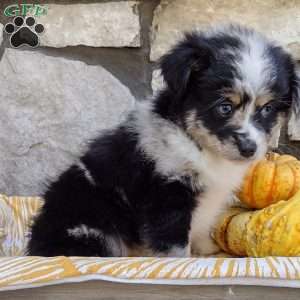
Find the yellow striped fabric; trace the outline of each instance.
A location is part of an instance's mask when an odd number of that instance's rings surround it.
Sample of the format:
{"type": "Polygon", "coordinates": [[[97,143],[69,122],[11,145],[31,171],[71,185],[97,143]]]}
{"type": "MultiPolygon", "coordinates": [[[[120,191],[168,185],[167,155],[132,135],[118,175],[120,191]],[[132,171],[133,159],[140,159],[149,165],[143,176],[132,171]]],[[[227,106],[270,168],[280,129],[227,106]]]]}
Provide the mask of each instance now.
{"type": "Polygon", "coordinates": [[[251,284],[260,285],[287,286],[300,287],[300,259],[295,257],[239,258],[103,258],[59,257],[47,258],[43,257],[7,257],[0,259],[0,290],[6,290],[40,286],[68,282],[75,282],[89,280],[105,280],[123,282],[165,284],[242,284],[246,285],[251,284]]]}
{"type": "Polygon", "coordinates": [[[0,290],[6,290],[41,286],[69,282],[75,282],[89,280],[106,280],[124,282],[167,284],[247,284],[300,287],[300,257],[235,258],[231,257],[191,258],[114,258],[54,257],[50,258],[42,257],[29,257],[23,256],[28,238],[28,229],[33,217],[41,206],[43,199],[36,197],[8,197],[0,194],[0,249],[1,253],[0,264],[0,290]]]}
{"type": "Polygon", "coordinates": [[[33,219],[33,217],[38,211],[42,204],[42,199],[38,197],[9,197],[0,194],[0,256],[15,256],[24,255],[24,250],[25,250],[29,235],[29,227],[33,219]]]}

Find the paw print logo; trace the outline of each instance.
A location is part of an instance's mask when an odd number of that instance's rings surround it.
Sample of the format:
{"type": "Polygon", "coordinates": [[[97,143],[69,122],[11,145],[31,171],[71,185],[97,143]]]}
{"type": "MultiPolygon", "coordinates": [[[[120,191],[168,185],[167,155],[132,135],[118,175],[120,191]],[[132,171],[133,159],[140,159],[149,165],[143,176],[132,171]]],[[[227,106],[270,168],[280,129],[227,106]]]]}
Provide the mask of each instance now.
{"type": "Polygon", "coordinates": [[[37,24],[34,18],[30,16],[25,18],[21,17],[22,16],[18,16],[14,18],[13,23],[7,23],[4,29],[6,33],[10,35],[10,43],[12,47],[17,48],[21,47],[22,45],[26,45],[34,48],[39,45],[39,35],[44,32],[44,26],[41,24],[37,24]]]}

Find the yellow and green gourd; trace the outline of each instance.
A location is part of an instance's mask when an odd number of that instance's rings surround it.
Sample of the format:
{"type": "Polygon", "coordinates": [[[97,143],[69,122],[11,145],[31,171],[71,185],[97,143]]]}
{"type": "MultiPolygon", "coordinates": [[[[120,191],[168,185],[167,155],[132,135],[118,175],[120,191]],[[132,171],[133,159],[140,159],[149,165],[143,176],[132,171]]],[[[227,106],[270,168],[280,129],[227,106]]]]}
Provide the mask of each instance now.
{"type": "Polygon", "coordinates": [[[289,200],[300,188],[300,161],[296,158],[290,155],[280,155],[276,153],[268,153],[264,159],[252,165],[247,173],[240,191],[237,196],[244,203],[251,208],[263,208],[268,206],[281,200],[289,200]]]}
{"type": "Polygon", "coordinates": [[[300,189],[292,198],[286,201],[280,201],[265,208],[251,212],[241,208],[234,208],[226,212],[221,216],[213,234],[215,240],[222,250],[236,256],[250,256],[254,257],[275,256],[300,256],[300,189]]]}

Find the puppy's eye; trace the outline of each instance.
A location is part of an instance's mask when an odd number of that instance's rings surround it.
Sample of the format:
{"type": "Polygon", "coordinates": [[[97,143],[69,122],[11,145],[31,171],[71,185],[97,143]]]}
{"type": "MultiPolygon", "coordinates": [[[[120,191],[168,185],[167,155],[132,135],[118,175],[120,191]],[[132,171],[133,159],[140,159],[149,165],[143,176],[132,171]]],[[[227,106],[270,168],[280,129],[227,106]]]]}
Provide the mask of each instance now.
{"type": "Polygon", "coordinates": [[[272,113],[274,109],[274,105],[273,107],[272,103],[269,103],[265,105],[260,109],[260,115],[261,113],[262,117],[266,118],[267,117],[271,114],[269,113],[272,113]]]}
{"type": "Polygon", "coordinates": [[[215,108],[218,114],[223,117],[230,117],[232,115],[233,111],[233,107],[232,103],[228,102],[224,102],[220,104],[215,108]]]}

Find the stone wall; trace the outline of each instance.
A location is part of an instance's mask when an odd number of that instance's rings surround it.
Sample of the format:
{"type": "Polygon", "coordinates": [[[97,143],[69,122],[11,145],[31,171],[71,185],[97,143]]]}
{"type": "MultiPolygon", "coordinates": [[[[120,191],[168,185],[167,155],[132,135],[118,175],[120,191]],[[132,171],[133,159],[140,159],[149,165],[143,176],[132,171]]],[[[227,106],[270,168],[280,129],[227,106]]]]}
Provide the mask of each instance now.
{"type": "MultiPolygon", "coordinates": [[[[142,101],[157,91],[163,84],[159,71],[155,69],[158,58],[176,42],[184,30],[198,28],[203,29],[214,23],[238,22],[256,28],[285,46],[296,58],[300,60],[300,2],[296,0],[257,0],[253,1],[243,0],[228,1],[224,0],[148,0],[58,1],[50,0],[37,2],[48,5],[48,14],[37,18],[38,22],[44,25],[46,30],[41,36],[41,46],[35,49],[23,47],[17,50],[10,47],[8,34],[0,35],[0,100],[1,104],[0,125],[0,193],[17,194],[40,194],[48,180],[54,177],[64,168],[72,162],[85,147],[87,141],[103,129],[111,127],[119,123],[134,106],[135,101],[142,101]]],[[[291,140],[300,140],[300,124],[291,118],[289,133],[291,140]]],[[[297,152],[297,142],[291,142],[284,133],[282,141],[297,152]]],[[[1,12],[6,6],[16,2],[3,0],[0,5],[1,12]]],[[[1,14],[0,23],[5,24],[12,20],[1,14]]]]}

